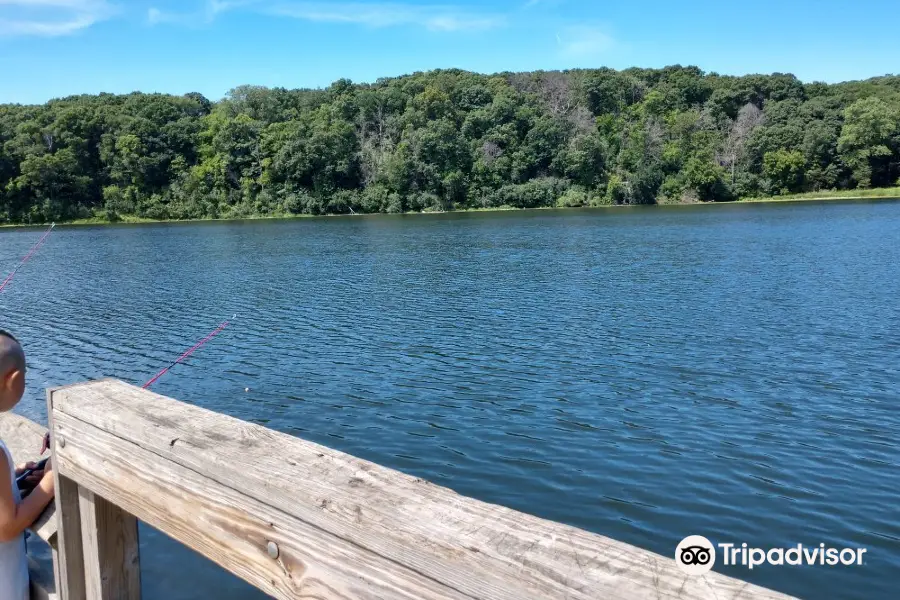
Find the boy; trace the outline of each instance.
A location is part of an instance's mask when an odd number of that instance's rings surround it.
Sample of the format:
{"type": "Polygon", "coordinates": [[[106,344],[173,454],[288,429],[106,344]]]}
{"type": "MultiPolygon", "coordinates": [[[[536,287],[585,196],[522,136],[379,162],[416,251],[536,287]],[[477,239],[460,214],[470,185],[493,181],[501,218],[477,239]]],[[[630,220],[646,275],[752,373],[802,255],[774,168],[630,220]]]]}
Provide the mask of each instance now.
{"type": "MultiPolygon", "coordinates": [[[[0,440],[0,597],[4,600],[28,600],[28,574],[24,531],[39,517],[54,495],[54,480],[49,464],[33,491],[26,499],[22,500],[15,478],[25,469],[14,469],[11,456],[5,444],[0,440]]],[[[24,351],[18,341],[7,332],[0,330],[0,412],[7,412],[17,405],[24,393],[26,368],[24,351]]]]}

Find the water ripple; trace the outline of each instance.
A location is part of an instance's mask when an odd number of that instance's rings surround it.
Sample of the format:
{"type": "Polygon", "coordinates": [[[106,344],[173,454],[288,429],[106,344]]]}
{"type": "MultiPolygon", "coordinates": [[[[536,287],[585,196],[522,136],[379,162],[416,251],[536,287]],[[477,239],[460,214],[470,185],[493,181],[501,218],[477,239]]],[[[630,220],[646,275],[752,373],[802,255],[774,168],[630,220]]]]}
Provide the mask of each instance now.
{"type": "MultiPolygon", "coordinates": [[[[43,388],[107,375],[140,384],[234,312],[234,326],[158,383],[156,391],[322,443],[454,488],[467,494],[598,532],[666,554],[688,533],[767,547],[825,543],[867,546],[869,564],[860,568],[727,571],[731,574],[804,597],[893,598],[892,573],[900,567],[900,524],[896,508],[900,477],[897,334],[899,328],[900,203],[733,207],[644,211],[532,213],[113,227],[61,228],[0,298],[1,325],[23,337],[29,360],[29,392],[20,412],[43,419],[43,388]]],[[[146,597],[194,600],[182,578],[201,579],[208,594],[224,598],[252,597],[252,593],[152,532],[146,532],[146,597]]],[[[33,231],[0,232],[0,265],[11,265],[33,242],[33,231]]]]}

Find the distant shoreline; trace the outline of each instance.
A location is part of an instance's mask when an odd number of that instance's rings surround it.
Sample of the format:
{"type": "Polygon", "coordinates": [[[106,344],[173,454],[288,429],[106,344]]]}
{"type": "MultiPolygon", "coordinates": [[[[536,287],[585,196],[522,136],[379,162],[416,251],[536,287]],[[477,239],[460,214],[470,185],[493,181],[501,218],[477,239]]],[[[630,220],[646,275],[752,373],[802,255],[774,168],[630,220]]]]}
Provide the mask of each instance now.
{"type": "Polygon", "coordinates": [[[723,202],[719,204],[754,203],[805,201],[840,200],[888,199],[900,199],[900,187],[865,189],[813,192],[769,197],[747,198],[732,202],[723,202]]]}
{"type": "MultiPolygon", "coordinates": [[[[485,208],[468,208],[443,211],[429,211],[397,213],[367,213],[345,214],[338,213],[316,215],[304,214],[192,219],[165,219],[159,220],[139,217],[127,216],[115,221],[100,217],[67,221],[57,221],[56,225],[75,226],[133,225],[140,224],[186,223],[294,220],[299,219],[332,217],[353,217],[383,215],[426,215],[479,212],[509,212],[584,209],[608,209],[612,210],[638,206],[650,207],[654,206],[671,207],[688,206],[692,207],[705,206],[732,206],[744,204],[779,203],[793,203],[818,201],[900,200],[900,187],[865,190],[849,190],[830,192],[807,193],[770,197],[748,198],[733,201],[717,202],[676,203],[652,205],[615,205],[560,207],[551,206],[545,207],[523,208],[508,206],[485,208]]],[[[0,229],[31,227],[46,227],[51,223],[11,223],[0,225],[0,229]]]]}

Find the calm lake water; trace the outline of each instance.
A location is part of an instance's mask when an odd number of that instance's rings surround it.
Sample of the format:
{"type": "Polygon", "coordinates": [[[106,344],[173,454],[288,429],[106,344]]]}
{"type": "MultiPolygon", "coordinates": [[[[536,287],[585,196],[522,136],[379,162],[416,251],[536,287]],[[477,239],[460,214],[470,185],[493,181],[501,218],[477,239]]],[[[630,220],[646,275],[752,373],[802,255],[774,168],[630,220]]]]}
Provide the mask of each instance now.
{"type": "MultiPolygon", "coordinates": [[[[731,575],[806,598],[895,599],[900,570],[900,202],[857,202],[310,219],[292,221],[60,228],[0,297],[1,322],[24,340],[29,362],[29,391],[18,412],[44,421],[44,387],[109,376],[140,384],[231,314],[239,315],[232,328],[158,383],[155,391],[278,429],[440,483],[467,495],[570,524],[671,556],[677,543],[689,534],[765,548],[804,545],[868,548],[863,567],[716,568],[731,575]]],[[[257,598],[262,595],[151,530],[142,532],[145,597],[152,599],[257,598]]],[[[0,271],[7,273],[41,233],[31,230],[0,232],[0,271]]]]}

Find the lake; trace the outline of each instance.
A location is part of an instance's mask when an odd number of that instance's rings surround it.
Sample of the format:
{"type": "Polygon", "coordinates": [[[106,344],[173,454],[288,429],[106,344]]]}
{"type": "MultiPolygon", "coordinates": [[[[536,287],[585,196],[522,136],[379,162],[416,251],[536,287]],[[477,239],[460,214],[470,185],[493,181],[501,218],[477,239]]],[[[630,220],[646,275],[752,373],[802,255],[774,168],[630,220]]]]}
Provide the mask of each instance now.
{"type": "MultiPolygon", "coordinates": [[[[805,546],[867,547],[864,566],[722,568],[722,572],[804,598],[894,599],[900,574],[900,201],[775,204],[361,217],[97,227],[60,227],[0,297],[1,324],[23,339],[29,362],[29,389],[17,412],[45,421],[44,387],[110,376],[141,384],[225,319],[238,315],[230,328],[153,387],[160,393],[261,424],[437,482],[465,494],[600,533],[669,556],[687,534],[763,548],[805,546]]],[[[142,531],[145,598],[180,600],[257,598],[261,595],[152,530],[142,531]]],[[[41,234],[35,229],[0,231],[0,272],[9,271],[41,234]]]]}

